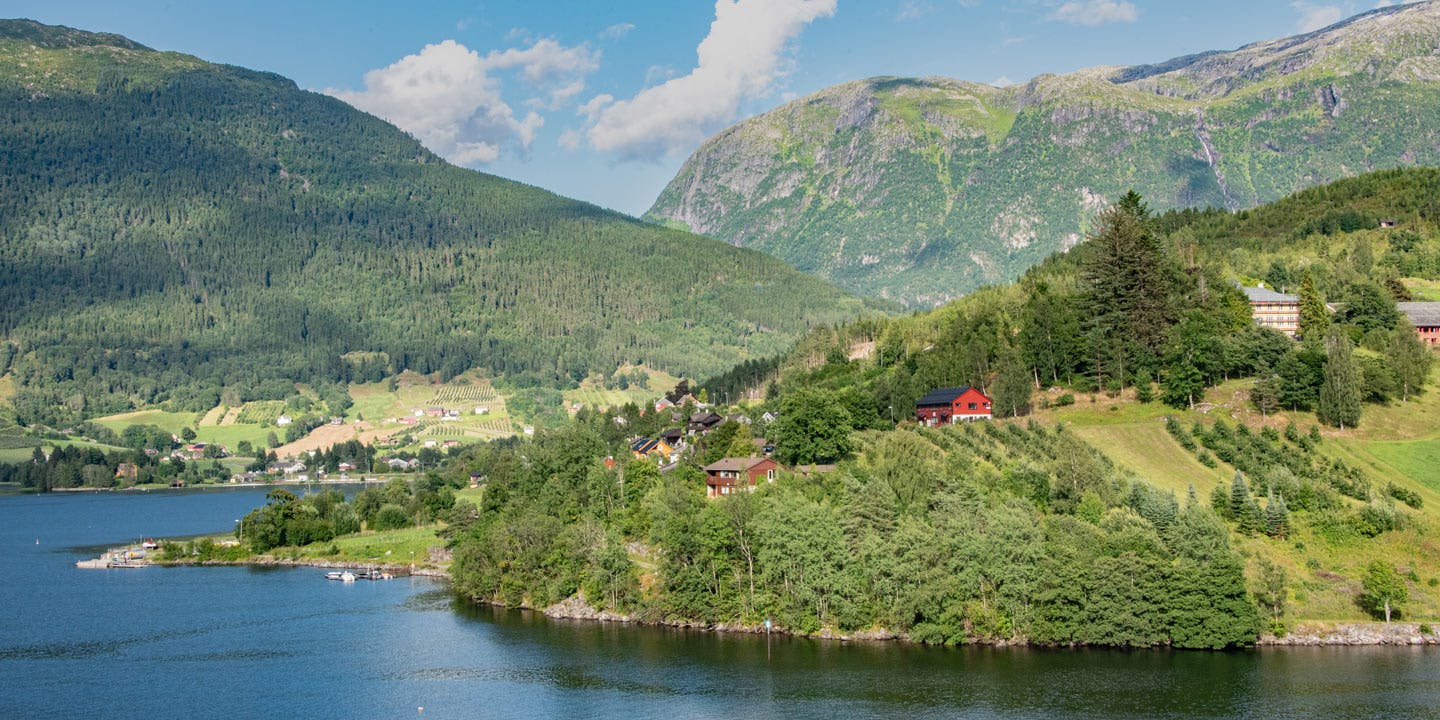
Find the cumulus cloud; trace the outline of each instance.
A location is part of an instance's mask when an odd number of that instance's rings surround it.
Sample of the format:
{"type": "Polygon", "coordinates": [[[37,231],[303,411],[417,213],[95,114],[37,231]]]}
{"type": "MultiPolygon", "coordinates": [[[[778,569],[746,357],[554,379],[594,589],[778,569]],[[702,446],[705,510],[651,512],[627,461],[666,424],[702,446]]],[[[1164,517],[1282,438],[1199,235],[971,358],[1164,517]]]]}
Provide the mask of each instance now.
{"type": "Polygon", "coordinates": [[[585,136],[591,146],[598,150],[617,153],[622,159],[649,159],[691,148],[710,133],[737,119],[741,101],[769,95],[777,78],[783,74],[782,57],[789,43],[813,20],[834,14],[837,0],[716,0],[716,12],[708,34],[697,48],[698,63],[690,73],[647,88],[631,98],[617,101],[594,98],[584,110],[594,119],[585,136]]]}
{"type": "Polygon", "coordinates": [[[584,77],[598,69],[599,54],[584,46],[566,47],[549,38],[536,41],[529,47],[494,51],[484,56],[451,39],[431,45],[386,67],[367,72],[362,91],[330,89],[326,92],[362,110],[386,119],[415,136],[428,148],[456,164],[473,165],[495,161],[506,146],[527,151],[545,120],[533,110],[521,116],[501,95],[501,74],[511,73],[542,96],[529,99],[528,105],[553,109],[567,103],[584,90],[584,77]]]}
{"type": "Polygon", "coordinates": [[[1052,20],[1085,26],[1095,26],[1120,22],[1135,22],[1138,18],[1138,11],[1134,4],[1125,0],[1072,0],[1061,5],[1048,16],[1052,20]]]}
{"type": "Polygon", "coordinates": [[[1306,33],[1321,29],[1341,20],[1344,16],[1344,12],[1341,7],[1332,5],[1318,5],[1298,0],[1290,3],[1291,8],[1300,15],[1296,27],[1299,32],[1306,33]]]}

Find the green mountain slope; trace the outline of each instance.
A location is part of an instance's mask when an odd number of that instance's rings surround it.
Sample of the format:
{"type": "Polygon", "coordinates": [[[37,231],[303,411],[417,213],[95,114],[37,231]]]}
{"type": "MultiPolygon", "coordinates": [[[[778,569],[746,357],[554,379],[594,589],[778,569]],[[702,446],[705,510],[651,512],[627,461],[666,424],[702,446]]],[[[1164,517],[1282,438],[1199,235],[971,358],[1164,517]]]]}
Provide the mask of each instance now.
{"type": "MultiPolygon", "coordinates": [[[[1368,617],[1359,593],[1373,562],[1401,568],[1410,597],[1406,621],[1429,621],[1440,608],[1440,566],[1433,539],[1440,528],[1440,480],[1433,463],[1440,454],[1440,354],[1423,347],[1395,304],[1440,280],[1440,168],[1377,171],[1311,188],[1263,206],[1240,211],[1184,210],[1149,216],[1140,224],[1156,241],[1148,268],[1116,256],[1111,232],[1047,259],[1015,282],[988,287],[930,311],[817,330],[773,363],[744,365],[705,384],[711,397],[753,397],[757,388],[783,419],[831,406],[826,427],[842,422],[866,436],[906,437],[917,398],[937,386],[980,386],[993,398],[998,419],[955,435],[1017,439],[1053,427],[1100,452],[1122,477],[1188,504],[1190,495],[1226,520],[1258,601],[1268,567],[1285,569],[1281,623],[1355,621],[1368,617]],[[1324,311],[1312,339],[1296,340],[1256,325],[1234,280],[1260,281],[1295,293],[1312,284],[1324,311]],[[1343,386],[1353,390],[1358,417],[1337,421],[1325,395],[1341,396],[1343,386]],[[1162,336],[1150,352],[1125,318],[1143,315],[1162,336]],[[1359,370],[1347,382],[1335,368],[1351,364],[1359,370]],[[1155,294],[1115,288],[1127,279],[1155,294]]],[[[927,452],[885,453],[861,439],[852,476],[859,484],[910,473],[936,456],[927,452]]],[[[1084,517],[1081,509],[1058,509],[1055,501],[1085,474],[1065,465],[1073,456],[1048,450],[1035,458],[1055,475],[1031,498],[1043,513],[1084,517]]],[[[998,452],[984,461],[947,467],[953,476],[1015,490],[1033,468],[998,452]]],[[[1148,515],[1144,496],[1125,498],[1127,481],[1111,479],[1097,486],[1091,522],[1106,528],[1104,513],[1130,507],[1161,532],[1171,518],[1148,515]]],[[[775,422],[763,430],[780,457],[805,425],[775,422]]],[[[919,429],[922,439],[945,437],[930,429],[919,429]]]]}
{"type": "Polygon", "coordinates": [[[1373,11],[1314,33],[1139,67],[1105,67],[1040,77],[1006,89],[942,78],[873,78],[828,88],[727,129],[701,146],[657,199],[647,218],[772,253],[851,290],[920,306],[933,305],[987,283],[1011,279],[1052,252],[1077,244],[1107,200],[1133,187],[1156,208],[1211,206],[1233,209],[1254,206],[1321,182],[1383,168],[1440,162],[1440,2],[1427,2],[1373,11]]]}
{"type": "Polygon", "coordinates": [[[223,388],[254,400],[278,380],[323,383],[373,379],[404,369],[452,375],[473,367],[548,384],[633,362],[691,375],[781,350],[808,327],[855,316],[864,304],[763,254],[665,229],[508,180],[447,165],[400,130],[332,98],[300,90],[285,78],[148,49],[123,38],[19,21],[0,24],[0,318],[0,377],[11,374],[21,418],[57,423],[167,401],[178,409],[208,409],[223,388]]]}

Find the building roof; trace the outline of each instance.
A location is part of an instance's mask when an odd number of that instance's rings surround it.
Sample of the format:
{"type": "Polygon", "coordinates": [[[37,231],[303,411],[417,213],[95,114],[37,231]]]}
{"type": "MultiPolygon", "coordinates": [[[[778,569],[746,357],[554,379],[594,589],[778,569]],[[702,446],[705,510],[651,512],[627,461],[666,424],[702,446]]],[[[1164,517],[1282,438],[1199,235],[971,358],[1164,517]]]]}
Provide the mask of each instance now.
{"type": "Polygon", "coordinates": [[[745,457],[741,458],[727,457],[705,466],[704,470],[708,473],[711,472],[732,471],[739,472],[748,470],[758,464],[769,461],[774,462],[767,458],[745,457]]]}
{"type": "Polygon", "coordinates": [[[1412,325],[1419,327],[1429,327],[1440,326],[1440,302],[1397,302],[1397,309],[1409,319],[1412,325]]]}
{"type": "Polygon", "coordinates": [[[1276,292],[1270,289],[1262,287],[1242,287],[1241,289],[1245,294],[1250,302],[1285,302],[1298,303],[1298,296],[1276,292]]]}
{"type": "Polygon", "coordinates": [[[956,387],[940,388],[933,390],[924,396],[916,403],[917,407],[922,407],[944,405],[950,405],[955,400],[970,390],[970,386],[956,387]]]}

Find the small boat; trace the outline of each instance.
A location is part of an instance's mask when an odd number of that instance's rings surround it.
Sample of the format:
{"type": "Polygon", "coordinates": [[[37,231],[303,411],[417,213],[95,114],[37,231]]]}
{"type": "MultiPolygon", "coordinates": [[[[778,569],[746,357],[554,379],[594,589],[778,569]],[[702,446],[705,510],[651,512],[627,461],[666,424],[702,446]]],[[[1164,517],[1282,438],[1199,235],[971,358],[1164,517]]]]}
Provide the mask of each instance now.
{"type": "Polygon", "coordinates": [[[331,572],[327,572],[325,576],[327,580],[341,580],[344,573],[340,571],[333,571],[331,572]]]}
{"type": "Polygon", "coordinates": [[[345,583],[352,583],[356,581],[356,576],[353,572],[346,571],[341,574],[341,581],[345,583]]]}
{"type": "Polygon", "coordinates": [[[155,539],[145,538],[141,544],[141,548],[148,550],[159,549],[159,544],[155,539]]]}

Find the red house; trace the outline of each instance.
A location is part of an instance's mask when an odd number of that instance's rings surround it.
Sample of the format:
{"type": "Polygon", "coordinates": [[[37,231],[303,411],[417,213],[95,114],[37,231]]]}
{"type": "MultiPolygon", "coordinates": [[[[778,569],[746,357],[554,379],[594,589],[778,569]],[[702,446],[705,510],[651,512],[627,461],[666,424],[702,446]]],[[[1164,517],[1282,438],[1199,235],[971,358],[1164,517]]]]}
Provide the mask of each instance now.
{"type": "Polygon", "coordinates": [[[991,398],[973,387],[953,387],[935,389],[917,401],[916,414],[917,422],[929,426],[972,420],[987,420],[992,418],[991,398]]]}
{"type": "Polygon", "coordinates": [[[775,461],[768,458],[724,458],[703,468],[706,474],[707,497],[713,498],[734,493],[741,482],[748,481],[745,486],[746,490],[753,491],[755,485],[762,479],[768,482],[773,482],[778,465],[775,461]]]}

